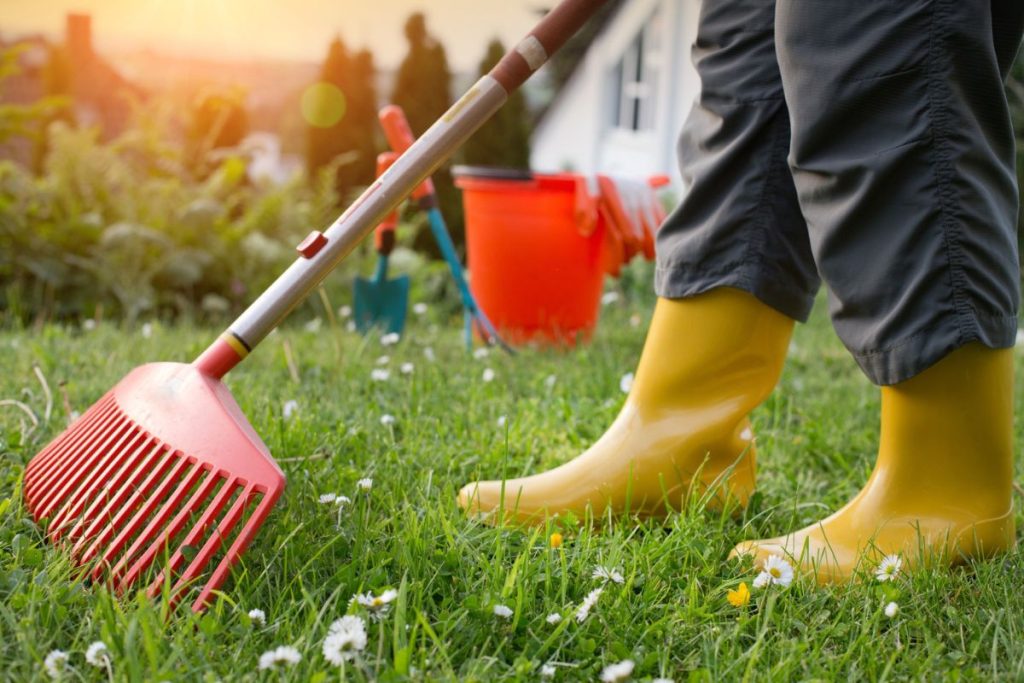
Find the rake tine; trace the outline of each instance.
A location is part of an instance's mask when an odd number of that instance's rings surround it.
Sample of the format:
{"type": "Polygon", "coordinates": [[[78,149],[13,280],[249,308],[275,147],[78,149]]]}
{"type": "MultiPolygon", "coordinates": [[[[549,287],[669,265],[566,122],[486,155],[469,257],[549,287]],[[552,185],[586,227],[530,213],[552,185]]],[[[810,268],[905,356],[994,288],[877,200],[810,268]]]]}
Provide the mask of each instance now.
{"type": "Polygon", "coordinates": [[[145,522],[148,515],[159,503],[169,491],[170,487],[175,487],[173,492],[149,521],[111,570],[109,576],[112,584],[120,570],[131,561],[132,557],[162,528],[174,509],[184,498],[203,472],[202,463],[196,462],[186,475],[179,481],[165,480],[160,496],[152,496],[135,517],[131,526],[122,531],[109,547],[93,571],[94,579],[100,579],[104,566],[109,566],[115,554],[121,550],[130,535],[136,531],[145,522]]]}
{"type": "MultiPolygon", "coordinates": [[[[93,574],[93,579],[98,579],[101,573],[101,568],[110,564],[113,558],[122,548],[127,541],[142,525],[158,503],[171,488],[179,483],[179,477],[189,462],[183,458],[175,458],[172,451],[165,451],[160,466],[149,475],[146,480],[119,511],[113,520],[96,538],[82,556],[82,564],[89,562],[99,551],[102,544],[119,529],[116,535],[101,557],[93,574]],[[149,486],[160,478],[172,463],[176,463],[159,486],[143,504],[136,509],[136,504],[145,496],[150,493],[149,486]],[[125,520],[134,513],[126,525],[125,520]]],[[[102,520],[95,520],[86,535],[91,535],[91,530],[102,520]]]]}
{"type": "Polygon", "coordinates": [[[116,413],[116,407],[110,402],[101,414],[97,412],[96,419],[89,425],[84,424],[66,439],[59,438],[53,443],[54,449],[48,462],[40,464],[38,468],[34,467],[31,462],[26,471],[26,478],[30,478],[26,486],[26,496],[33,508],[38,505],[39,501],[31,502],[38,491],[46,491],[65,465],[65,457],[80,446],[89,444],[106,430],[108,417],[116,413]]]}
{"type": "Polygon", "coordinates": [[[102,492],[111,488],[115,481],[109,478],[121,458],[140,446],[146,439],[145,433],[139,433],[132,428],[125,433],[116,445],[112,446],[102,460],[94,464],[91,475],[87,476],[74,492],[69,494],[64,502],[51,518],[48,531],[51,539],[55,544],[60,540],[63,530],[92,500],[94,503],[102,500],[102,492]]]}
{"type": "MultiPolygon", "coordinates": [[[[98,421],[102,421],[104,413],[109,412],[112,406],[112,402],[107,395],[73,422],[68,429],[73,429],[68,438],[57,437],[49,443],[39,455],[31,461],[26,469],[26,476],[30,471],[33,478],[33,486],[38,482],[38,477],[49,470],[49,466],[54,460],[59,452],[74,444],[87,430],[91,430],[98,421]]],[[[26,482],[26,492],[30,491],[30,485],[26,482]]]]}
{"type": "Polygon", "coordinates": [[[105,434],[97,434],[96,438],[81,450],[77,459],[69,458],[70,462],[60,471],[56,471],[47,486],[49,494],[42,495],[37,503],[38,516],[51,519],[64,503],[78,490],[83,482],[106,457],[108,444],[131,434],[131,423],[126,419],[119,419],[113,428],[108,430],[105,434]]]}
{"type": "Polygon", "coordinates": [[[153,483],[160,480],[168,471],[172,462],[177,462],[177,467],[167,476],[167,481],[173,481],[187,462],[180,459],[176,460],[163,444],[158,443],[154,451],[157,461],[147,475],[145,480],[136,486],[130,497],[120,505],[119,509],[100,531],[98,527],[105,523],[106,510],[92,521],[71,550],[72,555],[78,558],[81,553],[79,562],[84,565],[94,557],[102,544],[112,537],[119,529],[130,529],[141,524],[140,518],[133,519],[125,528],[123,523],[134,513],[139,512],[139,501],[148,494],[153,483]],[[83,547],[88,543],[88,549],[82,552],[83,547]]]}
{"type": "Polygon", "coordinates": [[[137,448],[131,458],[127,458],[109,484],[104,484],[103,489],[114,493],[107,496],[97,496],[85,511],[76,516],[74,526],[64,535],[66,542],[71,542],[78,537],[90,520],[99,520],[108,519],[114,506],[121,505],[131,493],[133,489],[149,470],[152,458],[159,452],[159,445],[154,437],[148,436],[137,448]],[[96,509],[105,502],[101,511],[96,509]],[[139,454],[144,454],[138,459],[139,454]]]}
{"type": "MultiPolygon", "coordinates": [[[[175,583],[171,593],[172,606],[178,602],[180,590],[197,575],[200,569],[209,561],[209,557],[218,549],[224,538],[236,524],[248,500],[252,487],[247,485],[185,570],[175,583]]],[[[237,488],[236,482],[232,481],[229,486],[225,486],[186,539],[172,557],[170,561],[151,585],[148,592],[150,597],[154,597],[159,591],[165,575],[173,580],[174,574],[184,558],[182,547],[193,545],[200,540],[202,533],[212,520],[219,515],[230,496],[237,488]]]]}
{"type": "Polygon", "coordinates": [[[51,491],[49,496],[43,496],[38,504],[38,516],[42,518],[48,517],[71,490],[75,489],[97,461],[102,458],[107,445],[121,436],[125,430],[131,430],[131,423],[127,418],[120,416],[116,427],[107,431],[105,440],[102,433],[97,435],[101,441],[96,445],[90,446],[87,455],[77,462],[69,466],[65,472],[58,474],[59,478],[50,484],[51,491]]]}
{"type": "MultiPolygon", "coordinates": [[[[206,499],[221,478],[218,473],[210,471],[206,477],[190,498],[159,535],[135,561],[127,572],[121,575],[116,566],[110,578],[112,585],[116,585],[119,591],[124,591],[150,566],[160,552],[167,550],[171,541],[179,531],[197,506],[206,499]]],[[[129,552],[122,560],[123,565],[127,565],[133,553],[129,552]]]]}
{"type": "Polygon", "coordinates": [[[192,610],[197,611],[203,609],[208,602],[213,592],[221,586],[231,568],[236,562],[240,555],[244,551],[278,499],[281,492],[279,488],[271,495],[264,491],[264,497],[254,511],[252,515],[243,527],[192,605],[192,610]]]}

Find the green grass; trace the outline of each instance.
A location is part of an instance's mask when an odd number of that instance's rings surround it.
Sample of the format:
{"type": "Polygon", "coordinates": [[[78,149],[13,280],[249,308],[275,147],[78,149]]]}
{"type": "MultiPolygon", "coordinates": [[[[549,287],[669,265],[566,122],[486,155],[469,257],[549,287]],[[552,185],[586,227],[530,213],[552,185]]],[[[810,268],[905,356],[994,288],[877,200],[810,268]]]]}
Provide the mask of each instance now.
{"type": "Polygon", "coordinates": [[[55,393],[52,416],[28,436],[29,420],[16,407],[0,407],[0,677],[17,681],[44,678],[43,659],[53,647],[71,653],[68,680],[104,680],[108,672],[86,665],[83,652],[96,639],[109,645],[115,680],[340,680],[319,650],[330,623],[345,614],[353,593],[397,588],[402,594],[385,620],[368,624],[369,642],[363,657],[343,671],[349,680],[538,680],[542,664],[557,666],[556,681],[596,680],[603,666],[628,658],[637,662],[634,681],[666,676],[679,681],[766,680],[1024,679],[1024,557],[1019,551],[974,567],[917,573],[886,589],[871,583],[823,589],[798,580],[789,590],[757,592],[750,607],[740,611],[726,603],[725,590],[753,577],[751,569],[725,559],[736,541],[803,526],[844,502],[862,485],[874,461],[879,396],[837,342],[820,305],[809,325],[799,327],[781,385],[753,417],[760,445],[760,492],[742,518],[691,509],[659,523],[619,520],[601,530],[568,528],[560,551],[546,548],[550,530],[492,529],[466,520],[453,501],[458,486],[479,476],[517,475],[564,462],[601,434],[621,405],[620,377],[635,366],[653,299],[649,298],[606,306],[596,341],[570,353],[532,350],[474,360],[462,347],[456,324],[413,316],[406,338],[395,348],[325,325],[319,335],[296,326],[273,336],[227,380],[234,395],[289,477],[286,493],[214,606],[201,617],[132,595],[117,599],[104,588],[78,583],[61,553],[47,545],[20,501],[20,482],[24,463],[67,423],[58,384],[64,382],[71,409],[81,412],[131,368],[149,360],[189,361],[217,331],[155,325],[151,336],[105,323],[90,331],[55,327],[0,334],[0,399],[17,399],[42,417],[46,402],[32,368],[37,363],[55,393]],[[608,585],[589,619],[578,625],[571,612],[597,584],[590,576],[596,564],[619,568],[626,583],[608,585]],[[303,655],[298,666],[275,672],[257,672],[259,654],[279,645],[294,645],[303,655]],[[352,496],[354,503],[339,516],[317,498],[328,491],[352,496]],[[390,380],[370,382],[370,373],[383,353],[389,355],[390,380]],[[300,380],[292,379],[282,349],[289,340],[300,380]],[[254,607],[266,611],[267,625],[253,626],[245,614],[254,607]],[[355,482],[366,476],[374,480],[371,494],[357,496],[355,482]],[[881,611],[888,600],[898,601],[902,612],[890,621],[881,611]],[[495,603],[515,610],[509,621],[492,615],[495,603]],[[299,407],[292,419],[282,418],[282,406],[293,399],[299,407]],[[555,627],[544,621],[554,611],[567,617],[555,627]],[[398,372],[403,361],[416,364],[411,376],[398,372]],[[384,413],[397,417],[391,428],[379,422],[384,413]],[[492,383],[481,380],[488,366],[497,374],[492,383]],[[433,363],[423,353],[429,345],[437,355],[433,363]]]}

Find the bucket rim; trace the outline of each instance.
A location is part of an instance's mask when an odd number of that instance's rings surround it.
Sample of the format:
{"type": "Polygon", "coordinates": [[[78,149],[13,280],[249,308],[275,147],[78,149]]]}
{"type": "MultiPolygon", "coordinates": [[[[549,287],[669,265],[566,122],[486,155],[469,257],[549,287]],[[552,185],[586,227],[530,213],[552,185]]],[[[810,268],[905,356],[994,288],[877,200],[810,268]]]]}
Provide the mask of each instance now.
{"type": "Polygon", "coordinates": [[[585,177],[575,173],[538,173],[523,169],[500,167],[457,165],[452,167],[452,174],[456,186],[462,189],[518,190],[527,189],[546,189],[564,191],[576,191],[579,185],[585,182],[585,177]]]}

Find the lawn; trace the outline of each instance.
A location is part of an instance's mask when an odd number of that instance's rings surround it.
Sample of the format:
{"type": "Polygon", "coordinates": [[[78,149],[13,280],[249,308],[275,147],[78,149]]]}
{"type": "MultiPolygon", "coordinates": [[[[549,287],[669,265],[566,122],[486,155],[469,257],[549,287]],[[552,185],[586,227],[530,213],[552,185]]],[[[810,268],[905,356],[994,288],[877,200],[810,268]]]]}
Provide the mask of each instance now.
{"type": "Polygon", "coordinates": [[[975,566],[903,576],[891,585],[870,581],[823,590],[799,579],[790,588],[755,591],[750,605],[737,609],[726,600],[727,591],[754,577],[753,569],[726,559],[734,542],[806,525],[847,500],[865,480],[875,457],[879,392],[865,380],[832,333],[821,301],[808,325],[798,327],[781,385],[753,417],[760,450],[760,490],[749,510],[737,517],[691,509],[658,523],[622,519],[598,529],[570,524],[540,529],[491,528],[466,519],[454,503],[458,486],[477,477],[513,476],[554,465],[581,451],[611,421],[624,397],[619,381],[635,365],[654,298],[623,298],[604,307],[594,343],[567,353],[537,350],[473,357],[463,349],[457,325],[432,308],[411,320],[405,338],[387,348],[325,320],[317,332],[298,322],[274,335],[228,378],[228,386],[289,477],[287,491],[212,609],[200,616],[131,594],[117,599],[104,588],[80,584],[60,552],[47,545],[19,500],[22,469],[31,456],[67,424],[67,409],[83,411],[131,368],[149,360],[190,361],[219,330],[101,322],[92,329],[53,326],[0,333],[0,399],[20,400],[41,420],[37,429],[17,406],[0,406],[0,677],[17,681],[47,678],[43,660],[53,648],[68,652],[65,679],[162,681],[269,680],[540,680],[547,664],[555,681],[597,680],[606,665],[633,660],[633,681],[669,678],[679,681],[780,680],[1024,679],[1024,556],[1020,551],[975,566]],[[367,643],[362,655],[338,669],[320,651],[331,623],[347,614],[368,615],[349,601],[355,594],[390,590],[399,592],[381,619],[367,619],[367,643]],[[295,647],[301,661],[260,671],[260,654],[280,646],[295,647]],[[95,640],[107,645],[109,668],[91,667],[84,654],[95,640]],[[580,603],[597,587],[604,588],[585,621],[575,619],[580,603]],[[44,420],[47,404],[34,363],[54,393],[50,418],[44,420]],[[592,578],[599,565],[621,573],[622,583],[592,578]],[[352,498],[346,507],[320,501],[331,493],[352,498]],[[550,548],[549,536],[557,530],[565,538],[560,548],[550,548]],[[889,601],[900,606],[895,618],[883,613],[889,601]],[[265,612],[265,624],[247,615],[253,608],[265,612]],[[390,371],[386,379],[370,379],[374,369],[390,371]],[[372,478],[368,493],[356,484],[372,478]]]}

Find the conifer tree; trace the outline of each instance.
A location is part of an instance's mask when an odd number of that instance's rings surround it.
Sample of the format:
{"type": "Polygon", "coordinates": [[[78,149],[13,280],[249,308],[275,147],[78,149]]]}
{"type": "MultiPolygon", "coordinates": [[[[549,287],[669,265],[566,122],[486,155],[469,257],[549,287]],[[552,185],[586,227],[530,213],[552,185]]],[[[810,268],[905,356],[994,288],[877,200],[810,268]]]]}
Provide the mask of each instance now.
{"type": "Polygon", "coordinates": [[[352,162],[339,168],[340,185],[350,187],[362,187],[372,183],[376,173],[376,157],[381,148],[382,137],[377,117],[378,104],[375,83],[375,67],[372,53],[365,48],[353,55],[351,63],[352,77],[347,93],[348,99],[347,113],[350,149],[358,155],[352,162]]]}
{"type": "MultiPolygon", "coordinates": [[[[330,116],[324,121],[317,120],[309,121],[307,141],[307,169],[311,177],[327,164],[337,161],[336,186],[342,201],[346,201],[355,190],[372,182],[374,176],[378,134],[376,128],[376,93],[374,85],[374,68],[372,56],[366,49],[352,55],[339,36],[331,42],[317,85],[329,87],[315,91],[318,98],[341,98],[337,110],[340,116],[330,116]]],[[[314,110],[321,103],[314,103],[314,110]]]]}
{"type": "Polygon", "coordinates": [[[423,13],[415,13],[407,19],[404,30],[408,43],[408,52],[399,68],[391,101],[403,109],[415,136],[419,136],[436,120],[441,117],[450,105],[450,84],[451,76],[444,47],[428,33],[423,13]]]}
{"type": "MultiPolygon", "coordinates": [[[[428,33],[424,14],[415,12],[407,20],[404,29],[408,45],[408,52],[398,71],[391,101],[404,110],[413,134],[419,136],[446,112],[451,103],[450,87],[451,75],[444,46],[428,33]]],[[[460,246],[464,243],[463,216],[461,195],[454,186],[450,172],[450,165],[446,164],[437,170],[433,177],[440,208],[456,246],[460,246]]],[[[439,254],[428,231],[424,228],[416,235],[414,247],[418,250],[435,256],[439,254]]]]}
{"type": "MultiPolygon", "coordinates": [[[[520,90],[511,94],[507,101],[467,142],[464,148],[463,157],[466,164],[473,165],[496,166],[525,169],[529,167],[529,143],[530,131],[529,116],[524,96],[520,90]]],[[[479,76],[485,75],[499,62],[506,51],[500,40],[494,39],[489,44],[485,55],[479,66],[479,76]]]]}

